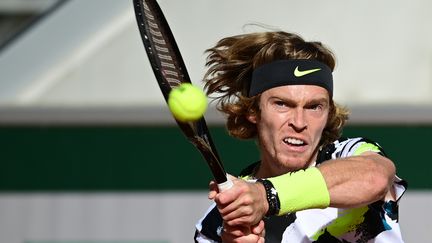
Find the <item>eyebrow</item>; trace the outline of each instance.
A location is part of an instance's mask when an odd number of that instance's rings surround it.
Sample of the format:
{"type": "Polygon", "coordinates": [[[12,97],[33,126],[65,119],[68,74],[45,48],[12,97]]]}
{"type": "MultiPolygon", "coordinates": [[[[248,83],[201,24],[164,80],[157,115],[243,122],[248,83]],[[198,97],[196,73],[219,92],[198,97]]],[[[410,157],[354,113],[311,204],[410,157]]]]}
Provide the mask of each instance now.
{"type": "MultiPolygon", "coordinates": [[[[330,102],[327,98],[321,97],[323,98],[314,98],[306,102],[306,105],[315,104],[323,104],[321,103],[329,104],[330,102]]],[[[287,103],[292,104],[296,104],[298,103],[294,100],[289,98],[277,96],[271,96],[270,99],[276,99],[281,100],[287,103]]]]}
{"type": "Polygon", "coordinates": [[[315,98],[317,99],[313,99],[307,102],[307,104],[314,103],[324,103],[329,104],[330,102],[328,99],[324,98],[315,98]]]}

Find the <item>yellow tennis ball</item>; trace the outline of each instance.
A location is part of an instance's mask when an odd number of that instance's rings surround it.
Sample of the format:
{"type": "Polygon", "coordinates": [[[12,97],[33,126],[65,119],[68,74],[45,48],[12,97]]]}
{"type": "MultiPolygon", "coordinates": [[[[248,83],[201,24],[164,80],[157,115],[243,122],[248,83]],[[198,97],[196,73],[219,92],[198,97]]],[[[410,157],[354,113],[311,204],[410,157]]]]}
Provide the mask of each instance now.
{"type": "Polygon", "coordinates": [[[207,108],[207,98],[203,91],[189,83],[184,83],[171,90],[168,99],[168,105],[172,113],[177,120],[184,122],[194,121],[200,119],[204,114],[207,108]]]}

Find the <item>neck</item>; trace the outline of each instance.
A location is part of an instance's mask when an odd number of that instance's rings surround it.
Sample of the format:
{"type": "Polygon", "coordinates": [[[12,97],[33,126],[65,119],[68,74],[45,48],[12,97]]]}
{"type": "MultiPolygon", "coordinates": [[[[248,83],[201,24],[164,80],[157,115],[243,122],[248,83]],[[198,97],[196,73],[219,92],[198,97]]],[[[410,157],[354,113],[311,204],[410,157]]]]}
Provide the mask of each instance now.
{"type": "Polygon", "coordinates": [[[294,172],[303,169],[305,169],[311,166],[315,166],[318,153],[319,149],[319,147],[317,147],[312,155],[308,161],[309,162],[306,162],[304,166],[299,168],[295,167],[286,167],[274,162],[272,159],[267,159],[262,156],[261,161],[257,166],[252,173],[254,177],[259,178],[266,178],[278,176],[284,174],[291,172],[294,172]]]}

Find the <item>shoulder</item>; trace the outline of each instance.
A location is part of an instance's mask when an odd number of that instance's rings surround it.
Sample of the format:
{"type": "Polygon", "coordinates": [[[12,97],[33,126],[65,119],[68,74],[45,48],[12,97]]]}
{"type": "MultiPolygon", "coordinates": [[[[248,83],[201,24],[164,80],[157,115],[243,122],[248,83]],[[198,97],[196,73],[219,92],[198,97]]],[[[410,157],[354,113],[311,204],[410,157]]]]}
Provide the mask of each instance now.
{"type": "Polygon", "coordinates": [[[341,138],[321,148],[318,155],[317,163],[320,163],[326,160],[339,158],[343,158],[360,154],[367,151],[375,152],[382,155],[386,157],[384,150],[378,143],[370,139],[362,137],[358,137],[354,138],[341,138]]]}
{"type": "Polygon", "coordinates": [[[262,161],[259,161],[255,162],[247,166],[246,168],[242,169],[239,175],[240,178],[247,178],[249,176],[254,174],[254,172],[260,164],[261,162],[262,161]]]}

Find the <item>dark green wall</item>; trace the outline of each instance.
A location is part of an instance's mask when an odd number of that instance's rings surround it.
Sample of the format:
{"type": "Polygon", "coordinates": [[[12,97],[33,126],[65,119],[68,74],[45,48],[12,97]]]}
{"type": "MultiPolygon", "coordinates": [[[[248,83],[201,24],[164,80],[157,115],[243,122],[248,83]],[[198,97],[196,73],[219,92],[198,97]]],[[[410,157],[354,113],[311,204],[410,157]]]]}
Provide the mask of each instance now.
{"type": "MultiPolygon", "coordinates": [[[[143,190],[187,190],[206,189],[211,176],[201,156],[176,127],[149,126],[141,127],[46,127],[42,126],[26,127],[7,127],[0,127],[0,191],[120,191],[143,190]]],[[[378,141],[397,165],[399,176],[407,180],[411,189],[432,189],[432,166],[428,154],[431,144],[429,140],[432,136],[432,126],[395,125],[393,126],[348,126],[344,132],[344,136],[363,136],[378,141]]],[[[216,145],[228,171],[234,174],[247,164],[258,159],[258,155],[254,141],[239,141],[227,136],[224,127],[210,127],[216,145]]]]}

